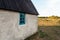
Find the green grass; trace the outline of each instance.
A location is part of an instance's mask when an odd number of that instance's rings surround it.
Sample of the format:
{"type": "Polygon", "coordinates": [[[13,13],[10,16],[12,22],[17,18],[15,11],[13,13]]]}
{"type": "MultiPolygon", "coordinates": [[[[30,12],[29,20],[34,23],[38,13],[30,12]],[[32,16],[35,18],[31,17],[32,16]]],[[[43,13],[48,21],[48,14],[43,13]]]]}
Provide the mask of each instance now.
{"type": "Polygon", "coordinates": [[[40,38],[43,38],[47,36],[48,35],[44,32],[41,31],[43,30],[39,30],[38,33],[40,38]]]}

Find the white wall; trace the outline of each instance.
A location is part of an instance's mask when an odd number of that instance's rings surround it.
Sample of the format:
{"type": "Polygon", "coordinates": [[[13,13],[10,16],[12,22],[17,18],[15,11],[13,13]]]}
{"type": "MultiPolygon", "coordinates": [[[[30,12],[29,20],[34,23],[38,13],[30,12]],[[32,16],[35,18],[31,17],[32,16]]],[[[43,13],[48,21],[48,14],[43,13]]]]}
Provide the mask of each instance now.
{"type": "Polygon", "coordinates": [[[26,14],[26,23],[23,25],[19,25],[19,16],[20,16],[18,12],[14,12],[10,11],[0,10],[0,40],[22,40],[26,38],[35,33],[36,33],[37,29],[37,16],[35,15],[26,14]]]}
{"type": "Polygon", "coordinates": [[[37,32],[37,25],[38,27],[37,22],[37,16],[35,15],[26,14],[26,24],[22,25],[18,25],[20,26],[21,34],[22,35],[24,35],[21,37],[26,38],[37,32]]]}

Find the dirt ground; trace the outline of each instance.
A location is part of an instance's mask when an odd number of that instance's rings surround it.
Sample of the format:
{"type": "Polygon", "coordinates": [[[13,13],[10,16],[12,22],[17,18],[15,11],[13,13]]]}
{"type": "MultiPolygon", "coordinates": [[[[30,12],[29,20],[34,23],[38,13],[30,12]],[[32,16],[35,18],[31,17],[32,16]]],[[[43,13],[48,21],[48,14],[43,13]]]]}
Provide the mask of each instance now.
{"type": "Polygon", "coordinates": [[[39,27],[39,29],[37,33],[33,35],[26,39],[24,40],[60,40],[60,26],[54,26],[52,27],[39,27]]]}

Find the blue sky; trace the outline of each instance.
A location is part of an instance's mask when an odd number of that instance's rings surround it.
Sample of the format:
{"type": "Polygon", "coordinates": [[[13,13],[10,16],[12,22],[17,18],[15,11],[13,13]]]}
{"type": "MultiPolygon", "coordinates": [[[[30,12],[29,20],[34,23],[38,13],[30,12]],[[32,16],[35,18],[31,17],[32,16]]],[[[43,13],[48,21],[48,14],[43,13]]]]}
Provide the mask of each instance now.
{"type": "Polygon", "coordinates": [[[56,16],[60,16],[60,0],[31,0],[36,8],[38,12],[40,15],[38,16],[50,16],[55,15],[56,16]]]}

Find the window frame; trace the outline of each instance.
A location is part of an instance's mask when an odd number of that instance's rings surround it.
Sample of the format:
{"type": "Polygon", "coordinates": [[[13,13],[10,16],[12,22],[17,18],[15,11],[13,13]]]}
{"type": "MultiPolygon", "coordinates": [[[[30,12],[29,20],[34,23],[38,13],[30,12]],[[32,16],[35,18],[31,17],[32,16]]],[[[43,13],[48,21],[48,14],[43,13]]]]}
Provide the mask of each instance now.
{"type": "Polygon", "coordinates": [[[25,23],[25,13],[22,12],[18,13],[20,14],[19,17],[20,15],[19,20],[19,25],[24,25],[25,23]]]}

